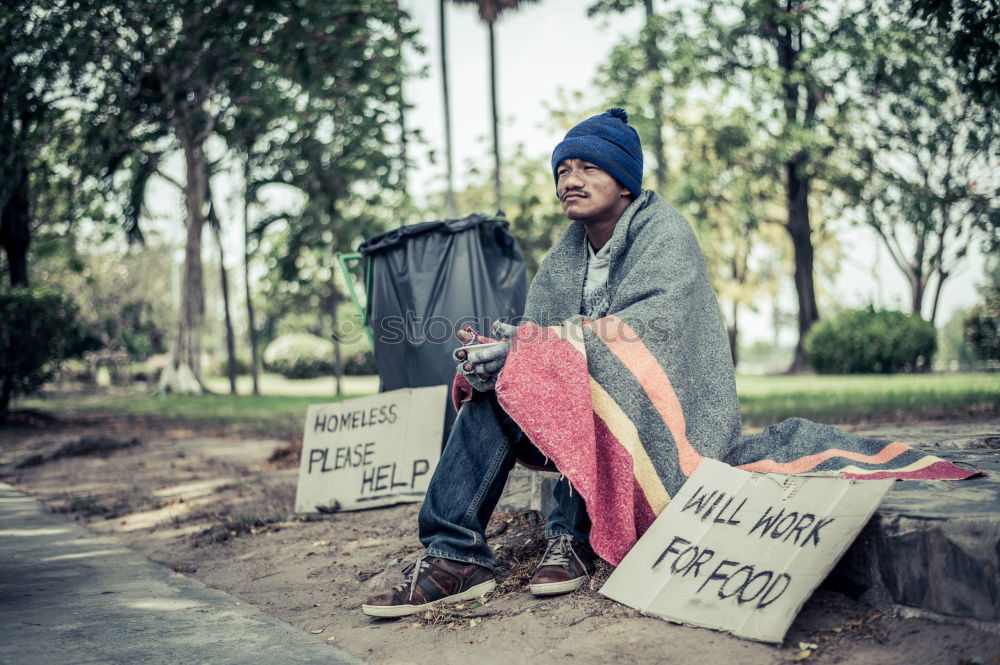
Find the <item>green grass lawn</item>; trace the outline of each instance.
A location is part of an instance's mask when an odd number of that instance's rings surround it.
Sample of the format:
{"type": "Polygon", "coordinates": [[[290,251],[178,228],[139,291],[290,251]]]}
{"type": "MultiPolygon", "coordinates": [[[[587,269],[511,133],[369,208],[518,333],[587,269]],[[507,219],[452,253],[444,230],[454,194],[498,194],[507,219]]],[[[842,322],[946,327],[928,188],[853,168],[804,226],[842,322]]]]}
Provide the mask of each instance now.
{"type": "Polygon", "coordinates": [[[28,399],[17,402],[16,408],[32,408],[59,415],[70,415],[86,413],[101,413],[114,416],[141,416],[164,419],[180,424],[211,426],[283,437],[301,432],[307,407],[311,404],[332,402],[358,395],[346,394],[342,399],[329,395],[232,395],[212,394],[200,396],[173,395],[157,396],[121,396],[51,397],[44,399],[28,399]]]}
{"type": "Polygon", "coordinates": [[[216,426],[283,437],[301,433],[307,407],[311,404],[325,403],[377,392],[378,377],[344,377],[342,397],[335,397],[335,381],[328,377],[293,381],[274,374],[262,374],[261,380],[262,395],[252,396],[250,376],[241,376],[237,383],[238,395],[228,395],[228,380],[221,378],[209,378],[206,382],[210,390],[216,393],[199,396],[173,395],[155,395],[139,393],[78,395],[51,395],[44,398],[34,397],[17,401],[13,407],[36,409],[58,415],[62,414],[101,413],[109,415],[156,417],[192,425],[216,426]]]}
{"type": "MultiPolygon", "coordinates": [[[[739,376],[737,382],[745,424],[752,426],[768,425],[793,415],[829,423],[855,422],[874,419],[935,417],[1000,410],[1000,373],[955,373],[944,374],[876,376],[739,376]]],[[[157,417],[193,424],[232,427],[277,435],[300,434],[307,405],[334,401],[332,380],[290,381],[266,375],[262,388],[265,394],[260,396],[216,394],[193,397],[177,395],[73,396],[23,399],[14,408],[32,408],[59,414],[90,412],[157,417]]],[[[377,378],[349,377],[345,385],[345,397],[376,392],[377,378]]],[[[225,381],[211,380],[210,387],[220,391],[227,385],[225,381]]],[[[248,390],[249,383],[241,382],[238,388],[248,390]]]]}
{"type": "MultiPolygon", "coordinates": [[[[325,377],[291,380],[276,374],[262,373],[260,377],[260,390],[264,395],[305,396],[335,395],[336,386],[334,377],[325,377]]],[[[370,394],[378,391],[379,383],[377,376],[343,376],[342,381],[342,389],[344,393],[357,394],[370,394]]],[[[208,377],[205,382],[211,391],[221,394],[229,394],[229,380],[222,377],[208,377]]],[[[252,380],[248,374],[237,377],[237,392],[241,395],[249,395],[252,391],[252,380]]]]}
{"type": "Polygon", "coordinates": [[[792,416],[799,416],[828,423],[851,422],[896,416],[931,417],[954,413],[1000,409],[1000,373],[972,373],[923,374],[913,375],[757,376],[737,376],[738,393],[745,422],[754,425],[767,425],[792,416]]]}

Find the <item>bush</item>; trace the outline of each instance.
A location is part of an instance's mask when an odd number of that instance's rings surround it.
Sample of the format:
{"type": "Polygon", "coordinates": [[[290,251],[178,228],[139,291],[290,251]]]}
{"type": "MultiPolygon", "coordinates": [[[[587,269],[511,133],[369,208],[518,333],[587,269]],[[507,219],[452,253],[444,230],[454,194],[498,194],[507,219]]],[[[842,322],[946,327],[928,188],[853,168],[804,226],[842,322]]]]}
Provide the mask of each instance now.
{"type": "Polygon", "coordinates": [[[973,307],[964,321],[964,331],[965,339],[970,343],[978,357],[983,360],[1000,360],[1000,286],[988,286],[984,291],[984,302],[973,307]]]}
{"type": "Polygon", "coordinates": [[[61,362],[54,379],[58,381],[67,381],[90,382],[94,381],[88,365],[78,358],[68,357],[61,362]]]}
{"type": "Polygon", "coordinates": [[[846,311],[834,317],[816,322],[805,338],[805,348],[811,365],[821,374],[891,373],[929,369],[936,347],[936,332],[933,325],[916,315],[893,311],[877,311],[871,308],[846,311]]]}
{"type": "Polygon", "coordinates": [[[373,352],[369,351],[355,353],[344,357],[344,375],[368,375],[377,374],[377,370],[373,352]]]}
{"type": "Polygon", "coordinates": [[[159,349],[154,349],[152,339],[144,332],[140,332],[133,330],[122,330],[122,337],[126,350],[131,358],[139,360],[143,360],[159,349]]]}
{"type": "Polygon", "coordinates": [[[143,381],[148,384],[158,384],[163,373],[170,363],[170,357],[166,354],[153,354],[147,358],[144,362],[137,364],[134,368],[133,378],[137,381],[143,381]]]}
{"type": "Polygon", "coordinates": [[[320,337],[304,333],[293,333],[280,336],[267,346],[263,355],[263,363],[266,370],[275,372],[291,379],[312,378],[333,373],[333,342],[320,337]]]}
{"type": "Polygon", "coordinates": [[[969,309],[959,309],[954,311],[952,315],[938,330],[938,344],[935,356],[935,366],[947,370],[961,370],[975,368],[980,364],[975,349],[965,336],[965,322],[970,313],[969,309]]]}
{"type": "Polygon", "coordinates": [[[18,396],[31,393],[36,390],[55,373],[61,360],[66,357],[67,349],[79,336],[76,307],[69,301],[53,291],[18,287],[0,293],[0,423],[6,418],[10,402],[18,396]]]}

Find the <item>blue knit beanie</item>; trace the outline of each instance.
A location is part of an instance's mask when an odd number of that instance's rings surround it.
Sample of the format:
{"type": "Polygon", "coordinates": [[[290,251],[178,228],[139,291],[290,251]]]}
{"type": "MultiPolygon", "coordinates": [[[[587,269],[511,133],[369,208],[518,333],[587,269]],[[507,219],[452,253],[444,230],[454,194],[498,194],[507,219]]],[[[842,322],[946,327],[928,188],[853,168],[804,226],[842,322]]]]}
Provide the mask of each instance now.
{"type": "Polygon", "coordinates": [[[639,137],[635,129],[627,124],[628,116],[622,108],[611,108],[602,114],[590,117],[577,125],[569,131],[563,141],[554,148],[551,161],[554,177],[558,181],[556,170],[559,163],[570,158],[583,159],[604,169],[629,190],[634,197],[641,193],[643,158],[639,137]]]}

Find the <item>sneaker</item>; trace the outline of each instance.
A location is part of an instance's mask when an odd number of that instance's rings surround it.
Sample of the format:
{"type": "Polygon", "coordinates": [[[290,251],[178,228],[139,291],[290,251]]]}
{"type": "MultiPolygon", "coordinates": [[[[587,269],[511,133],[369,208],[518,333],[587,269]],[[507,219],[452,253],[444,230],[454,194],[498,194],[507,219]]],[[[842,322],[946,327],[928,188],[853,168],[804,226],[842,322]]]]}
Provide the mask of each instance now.
{"type": "Polygon", "coordinates": [[[364,614],[377,617],[398,617],[410,615],[426,609],[437,603],[453,603],[480,597],[494,590],[496,586],[494,573],[488,568],[475,564],[468,564],[438,557],[421,556],[403,570],[405,579],[389,591],[368,599],[361,607],[364,614]]]}
{"type": "Polygon", "coordinates": [[[529,584],[529,589],[535,596],[547,596],[564,594],[576,590],[588,579],[595,569],[594,562],[595,555],[588,545],[580,542],[567,535],[561,535],[550,539],[545,553],[529,584]]]}

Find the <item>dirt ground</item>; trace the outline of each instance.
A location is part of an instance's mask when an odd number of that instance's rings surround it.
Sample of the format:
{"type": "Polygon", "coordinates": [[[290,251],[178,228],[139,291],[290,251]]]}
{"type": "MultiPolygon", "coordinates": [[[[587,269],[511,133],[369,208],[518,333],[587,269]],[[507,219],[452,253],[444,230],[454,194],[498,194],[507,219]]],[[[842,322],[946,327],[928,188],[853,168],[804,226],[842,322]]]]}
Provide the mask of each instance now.
{"type": "MultiPolygon", "coordinates": [[[[500,558],[501,585],[482,605],[476,602],[399,620],[371,620],[359,611],[364,599],[399,581],[404,559],[420,550],[416,535],[417,504],[303,519],[292,514],[298,455],[289,441],[229,439],[224,432],[193,431],[153,421],[80,416],[66,421],[30,417],[0,431],[0,478],[68,516],[177,571],[232,594],[268,613],[374,664],[435,663],[607,663],[612,661],[650,663],[780,663],[794,661],[855,664],[930,663],[1000,665],[1000,633],[980,631],[967,625],[885,615],[836,592],[819,589],[807,603],[782,644],[775,646],[650,618],[600,596],[596,590],[611,571],[604,565],[588,587],[568,596],[541,600],[527,593],[526,582],[543,548],[542,529],[537,513],[503,513],[495,515],[488,532],[500,558]],[[101,454],[50,458],[57,449],[86,435],[139,438],[140,444],[101,454]]],[[[926,427],[947,430],[948,423],[936,422],[926,427]]],[[[908,423],[907,432],[918,432],[921,425],[908,423]]]]}

